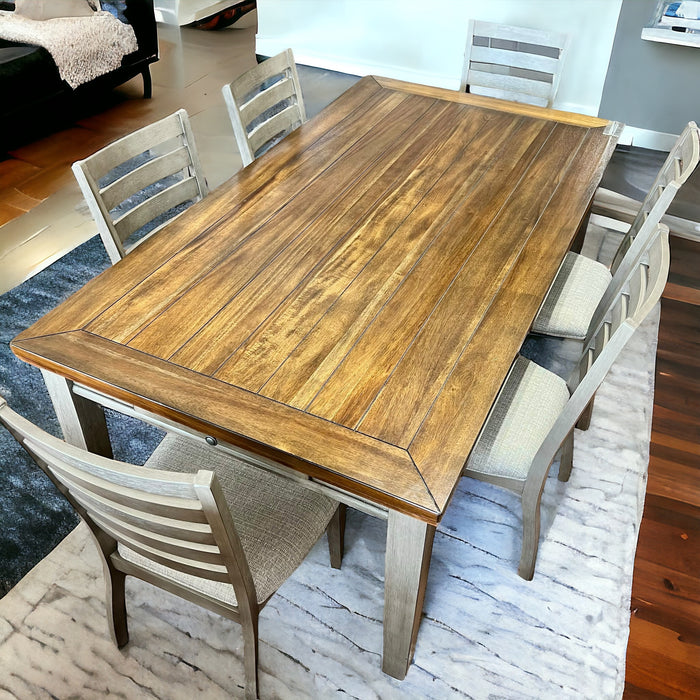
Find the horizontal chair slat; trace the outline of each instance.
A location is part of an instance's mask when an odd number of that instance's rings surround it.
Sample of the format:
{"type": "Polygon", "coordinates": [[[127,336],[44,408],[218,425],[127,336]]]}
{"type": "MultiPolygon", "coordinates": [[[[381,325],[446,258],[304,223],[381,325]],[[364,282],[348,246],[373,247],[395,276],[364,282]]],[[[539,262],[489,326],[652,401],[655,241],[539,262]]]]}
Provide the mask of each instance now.
{"type": "Polygon", "coordinates": [[[145,529],[134,527],[122,520],[116,520],[103,515],[93,514],[92,518],[97,525],[117,538],[124,541],[128,539],[161,552],[166,556],[173,555],[188,560],[209,564],[219,564],[223,566],[221,553],[216,545],[194,543],[179,539],[154,534],[145,529]]]}
{"type": "Polygon", "coordinates": [[[289,113],[296,111],[296,106],[292,105],[277,113],[272,119],[268,120],[254,129],[248,136],[251,147],[254,153],[263,145],[279,134],[288,130],[289,126],[289,113]]]}
{"type": "Polygon", "coordinates": [[[532,95],[546,100],[552,89],[551,83],[530,80],[513,76],[474,70],[470,69],[468,75],[468,83],[476,86],[517,93],[532,95]]]}
{"type": "Polygon", "coordinates": [[[136,206],[114,222],[115,228],[122,241],[126,240],[131,234],[160,215],[178,205],[199,197],[199,188],[195,177],[189,177],[169,187],[136,206]]]}
{"type": "Polygon", "coordinates": [[[134,194],[164,178],[179,172],[191,164],[189,153],[185,146],[179,146],[175,150],[152,159],[100,190],[101,195],[107,209],[110,210],[134,194]]]}
{"type": "Polygon", "coordinates": [[[286,99],[290,98],[295,94],[293,81],[287,77],[272,86],[264,91],[257,94],[251,99],[239,108],[243,123],[247,125],[257,116],[286,99]]]}
{"type": "Polygon", "coordinates": [[[512,50],[500,49],[491,47],[473,46],[471,50],[470,60],[475,63],[494,64],[508,66],[550,74],[554,74],[557,70],[558,66],[558,59],[552,57],[512,50]]]}
{"type": "Polygon", "coordinates": [[[213,564],[201,563],[174,555],[167,555],[157,550],[130,539],[122,537],[122,542],[127,548],[148,559],[156,562],[162,565],[193,576],[197,576],[206,579],[226,583],[230,583],[230,578],[228,572],[225,567],[213,564]]]}
{"type": "Polygon", "coordinates": [[[169,117],[142,128],[129,137],[123,139],[118,148],[108,147],[92,155],[86,164],[88,170],[95,180],[98,180],[111,171],[115,167],[163,143],[181,135],[181,125],[179,120],[169,117]]]}

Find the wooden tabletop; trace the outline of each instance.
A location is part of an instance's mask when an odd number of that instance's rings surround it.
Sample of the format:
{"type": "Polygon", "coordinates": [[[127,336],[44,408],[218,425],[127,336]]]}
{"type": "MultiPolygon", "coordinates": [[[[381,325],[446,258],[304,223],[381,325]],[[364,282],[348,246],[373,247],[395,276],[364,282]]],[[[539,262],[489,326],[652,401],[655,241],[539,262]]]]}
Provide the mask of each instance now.
{"type": "Polygon", "coordinates": [[[317,116],[20,335],[11,344],[18,357],[101,392],[282,463],[375,502],[434,524],[439,522],[483,422],[562,259],[578,229],[617,139],[616,125],[607,121],[367,76],[317,116]]]}

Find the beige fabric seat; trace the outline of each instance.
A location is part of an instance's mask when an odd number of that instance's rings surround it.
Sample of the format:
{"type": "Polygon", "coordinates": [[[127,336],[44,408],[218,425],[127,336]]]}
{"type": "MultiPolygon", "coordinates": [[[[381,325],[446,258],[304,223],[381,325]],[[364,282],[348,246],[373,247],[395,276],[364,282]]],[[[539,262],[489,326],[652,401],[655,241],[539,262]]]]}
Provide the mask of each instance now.
{"type": "Polygon", "coordinates": [[[532,326],[532,332],[582,340],[586,337],[589,324],[601,299],[612,280],[612,275],[609,269],[603,264],[579,254],[568,252],[532,326]]]}
{"type": "Polygon", "coordinates": [[[688,179],[700,160],[700,131],[694,122],[690,122],[676,141],[647,196],[630,224],[611,217],[592,214],[586,236],[602,241],[608,238],[619,243],[608,272],[603,264],[572,252],[567,254],[533,323],[532,331],[544,335],[589,340],[591,327],[599,325],[601,312],[618,292],[629,272],[639,261],[639,256],[683,183],[688,179]]]}
{"type": "MultiPolygon", "coordinates": [[[[216,474],[228,506],[234,516],[234,521],[252,576],[258,603],[264,603],[298,567],[326,528],[338,504],[325,496],[270,473],[214,450],[208,450],[206,466],[216,474]]],[[[144,466],[152,468],[194,474],[202,458],[201,449],[192,440],[168,433],[144,466]]],[[[196,591],[204,592],[233,605],[237,604],[233,586],[188,575],[158,564],[120,545],[119,551],[123,557],[159,574],[174,579],[196,591]]]]}
{"type": "Polygon", "coordinates": [[[526,478],[538,449],[561,413],[569,398],[569,391],[565,380],[522,356],[518,356],[500,393],[497,401],[484,426],[482,433],[469,458],[467,467],[470,471],[522,480],[526,478]]]}
{"type": "Polygon", "coordinates": [[[550,465],[561,447],[559,480],[568,481],[573,461],[574,427],[620,352],[635,330],[657,303],[665,286],[669,264],[668,227],[657,225],[614,298],[610,300],[590,338],[584,345],[577,367],[567,382],[545,369],[522,357],[517,358],[495,401],[463,471],[463,475],[504,487],[520,495],[523,521],[522,549],[518,572],[525,580],[533,577],[538,547],[540,523],[540,500],[550,465]]]}
{"type": "Polygon", "coordinates": [[[105,577],[107,616],[111,637],[120,648],[128,643],[125,591],[125,576],[134,576],[242,624],[246,698],[257,698],[258,616],[266,602],[299,565],[327,528],[332,566],[341,567],[344,507],[321,493],[305,489],[300,483],[254,466],[194,439],[167,434],[144,467],[123,463],[87,452],[49,435],[10,409],[0,396],[0,420],[39,465],[88,525],[101,555],[105,577]]]}

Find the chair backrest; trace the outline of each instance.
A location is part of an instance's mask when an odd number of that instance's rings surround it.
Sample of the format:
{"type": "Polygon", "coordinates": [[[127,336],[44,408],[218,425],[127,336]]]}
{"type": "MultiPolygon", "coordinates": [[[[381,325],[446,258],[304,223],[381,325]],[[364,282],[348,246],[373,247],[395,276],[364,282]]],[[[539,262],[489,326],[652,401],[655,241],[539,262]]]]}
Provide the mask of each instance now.
{"type": "Polygon", "coordinates": [[[250,163],[286,135],[306,121],[306,114],[299,80],[292,50],[288,49],[264,61],[229,84],[223,86],[222,90],[244,166],[250,163]]]}
{"type": "Polygon", "coordinates": [[[542,30],[538,30],[494,23],[470,20],[460,90],[477,94],[546,107],[551,107],[559,85],[563,59],[568,43],[568,35],[542,30]]]}
{"type": "MultiPolygon", "coordinates": [[[[546,470],[563,442],[592,398],[619,354],[636,329],[659,301],[667,280],[670,260],[668,227],[658,224],[647,242],[644,254],[630,271],[623,287],[609,304],[603,320],[589,341],[584,344],[583,351],[577,366],[568,381],[571,396],[538,451],[535,460],[539,465],[538,471],[546,470]]],[[[543,474],[532,474],[534,484],[543,474]]]]}
{"type": "MultiPolygon", "coordinates": [[[[93,532],[106,560],[118,555],[117,542],[151,561],[189,575],[232,584],[238,602],[255,599],[252,577],[229,511],[214,472],[203,470],[190,474],[143,468],[98,456],[68,444],[48,434],[10,409],[5,400],[0,396],[0,421],[23,446],[83,518],[93,532]]],[[[152,571],[143,568],[139,575],[154,584],[152,571]]],[[[130,560],[130,568],[140,568],[130,560]]]]}
{"type": "Polygon", "coordinates": [[[123,137],[83,160],[74,163],[72,168],[99,231],[112,263],[116,263],[145,238],[132,242],[128,240],[134,233],[147,231],[149,236],[193,203],[207,195],[208,188],[196,150],[188,115],[184,109],[123,137]]]}
{"type": "Polygon", "coordinates": [[[612,272],[616,271],[635,238],[645,225],[652,229],[660,222],[681,186],[685,183],[697,166],[700,159],[700,131],[696,123],[690,121],[677,140],[638,211],[617,251],[611,267],[612,272]]]}

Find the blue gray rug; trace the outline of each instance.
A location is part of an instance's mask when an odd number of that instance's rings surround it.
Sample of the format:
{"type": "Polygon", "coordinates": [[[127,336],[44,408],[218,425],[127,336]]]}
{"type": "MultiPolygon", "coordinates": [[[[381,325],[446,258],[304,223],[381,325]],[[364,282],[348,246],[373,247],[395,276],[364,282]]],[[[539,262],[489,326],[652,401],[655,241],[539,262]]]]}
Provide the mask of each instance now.
{"type": "MultiPolygon", "coordinates": [[[[0,297],[0,392],[14,410],[52,434],[61,436],[61,431],[39,370],[17,359],[9,348],[9,341],[109,266],[109,260],[99,238],[95,236],[26,282],[0,297]]],[[[77,524],[78,517],[44,474],[31,460],[4,428],[0,428],[0,597],[6,594],[29,570],[49,553],[77,524]]],[[[116,459],[142,464],[163,435],[151,427],[113,412],[107,412],[108,426],[116,459]]]]}

